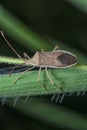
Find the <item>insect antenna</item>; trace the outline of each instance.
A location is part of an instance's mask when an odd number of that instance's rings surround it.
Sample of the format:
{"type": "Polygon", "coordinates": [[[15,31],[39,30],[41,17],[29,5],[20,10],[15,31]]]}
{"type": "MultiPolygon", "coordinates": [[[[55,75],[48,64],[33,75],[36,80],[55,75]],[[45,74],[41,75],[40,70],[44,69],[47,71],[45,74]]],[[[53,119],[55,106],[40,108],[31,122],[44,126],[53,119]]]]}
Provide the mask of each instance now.
{"type": "Polygon", "coordinates": [[[17,52],[10,44],[6,38],[3,32],[4,31],[0,31],[1,34],[4,39],[8,45],[17,56],[18,57],[21,59],[23,59],[17,52]]]}

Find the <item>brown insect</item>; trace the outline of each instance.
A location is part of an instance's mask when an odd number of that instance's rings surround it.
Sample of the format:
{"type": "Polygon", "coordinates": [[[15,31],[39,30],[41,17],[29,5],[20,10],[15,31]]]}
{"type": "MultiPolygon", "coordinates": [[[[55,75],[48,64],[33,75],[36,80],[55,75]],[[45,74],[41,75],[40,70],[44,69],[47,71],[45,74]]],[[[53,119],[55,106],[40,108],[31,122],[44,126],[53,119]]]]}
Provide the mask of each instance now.
{"type": "MultiPolygon", "coordinates": [[[[45,68],[46,73],[49,80],[51,84],[55,85],[58,88],[62,91],[62,88],[57,86],[51,78],[47,70],[47,68],[67,68],[72,66],[76,64],[77,64],[78,60],[76,56],[73,54],[69,52],[63,50],[59,50],[59,47],[57,46],[52,50],[54,51],[49,52],[45,52],[42,48],[41,52],[38,52],[38,50],[32,58],[30,58],[26,53],[22,54],[24,55],[24,59],[22,58],[10,44],[5,37],[2,31],[1,30],[1,34],[6,42],[9,46],[19,58],[23,60],[25,62],[22,65],[30,66],[34,66],[24,71],[22,74],[36,67],[39,67],[38,80],[40,83],[40,76],[41,68],[45,68]]],[[[19,66],[21,65],[19,65],[18,65],[14,67],[10,73],[11,74],[13,70],[19,66]]],[[[17,77],[15,81],[14,80],[14,84],[20,77],[21,76],[17,77]]]]}

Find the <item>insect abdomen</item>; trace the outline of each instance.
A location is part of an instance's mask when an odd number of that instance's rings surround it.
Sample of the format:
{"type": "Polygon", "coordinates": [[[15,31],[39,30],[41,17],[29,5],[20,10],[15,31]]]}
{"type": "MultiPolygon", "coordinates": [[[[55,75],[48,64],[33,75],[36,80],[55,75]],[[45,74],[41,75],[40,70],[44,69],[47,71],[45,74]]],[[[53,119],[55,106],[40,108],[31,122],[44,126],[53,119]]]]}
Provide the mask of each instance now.
{"type": "Polygon", "coordinates": [[[47,67],[50,68],[48,67],[53,68],[66,68],[70,66],[72,66],[78,62],[77,57],[71,53],[65,52],[67,51],[63,51],[59,50],[61,51],[46,52],[42,52],[41,54],[39,64],[40,62],[40,66],[45,67],[47,67]]]}

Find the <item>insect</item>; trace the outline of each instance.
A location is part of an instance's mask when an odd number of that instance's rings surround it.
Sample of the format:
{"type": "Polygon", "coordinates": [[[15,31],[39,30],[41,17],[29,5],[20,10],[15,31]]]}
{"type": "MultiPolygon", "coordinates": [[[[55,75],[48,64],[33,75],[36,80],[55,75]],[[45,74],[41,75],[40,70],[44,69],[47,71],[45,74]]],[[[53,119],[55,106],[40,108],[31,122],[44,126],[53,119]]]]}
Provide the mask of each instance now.
{"type": "MultiPolygon", "coordinates": [[[[48,78],[50,82],[50,83],[54,85],[62,91],[62,88],[56,85],[52,79],[51,78],[47,70],[47,68],[67,68],[72,66],[76,64],[77,64],[78,60],[78,58],[73,54],[69,52],[63,50],[59,50],[59,47],[57,46],[50,52],[45,52],[42,48],[41,52],[39,52],[37,51],[31,59],[26,53],[23,53],[24,57],[24,59],[22,58],[10,44],[5,37],[2,31],[1,30],[1,34],[8,45],[20,59],[24,60],[24,63],[21,65],[31,66],[32,66],[32,67],[24,71],[23,73],[25,73],[25,72],[30,70],[36,67],[39,67],[38,78],[39,83],[40,81],[40,73],[42,68],[45,68],[45,71],[48,78]]],[[[18,65],[14,67],[11,72],[11,74],[13,70],[19,66],[20,65],[18,65]]],[[[17,77],[15,81],[14,80],[14,84],[20,77],[21,76],[17,77]]]]}

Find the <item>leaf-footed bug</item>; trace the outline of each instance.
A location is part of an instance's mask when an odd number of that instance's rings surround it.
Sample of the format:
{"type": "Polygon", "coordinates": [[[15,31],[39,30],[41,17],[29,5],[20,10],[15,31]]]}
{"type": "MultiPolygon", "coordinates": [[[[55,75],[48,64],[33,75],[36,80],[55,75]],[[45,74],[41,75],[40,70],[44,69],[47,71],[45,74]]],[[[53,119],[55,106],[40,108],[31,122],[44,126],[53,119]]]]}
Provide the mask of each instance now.
{"type": "MultiPolygon", "coordinates": [[[[51,84],[52,84],[62,91],[62,87],[57,86],[51,78],[47,70],[47,68],[67,68],[72,66],[76,64],[77,64],[78,60],[76,56],[73,54],[69,52],[63,50],[59,50],[58,46],[55,47],[52,51],[48,52],[45,52],[42,48],[41,52],[39,52],[37,51],[31,59],[26,53],[23,53],[24,57],[24,60],[17,52],[10,44],[4,35],[2,31],[1,30],[1,34],[4,39],[8,45],[14,52],[18,57],[24,61],[23,65],[22,63],[21,65],[31,66],[33,67],[29,68],[23,72],[22,73],[22,74],[36,67],[39,67],[38,78],[39,83],[40,81],[40,76],[41,68],[45,68],[45,71],[48,78],[51,84]]],[[[18,65],[14,67],[9,74],[11,74],[13,70],[20,66],[20,65],[18,65]]],[[[14,82],[15,84],[16,82],[19,78],[20,78],[21,74],[19,77],[18,76],[14,82]]],[[[44,88],[46,89],[45,85],[44,88]]]]}

